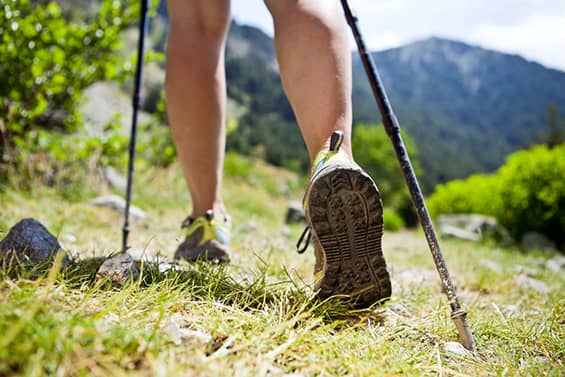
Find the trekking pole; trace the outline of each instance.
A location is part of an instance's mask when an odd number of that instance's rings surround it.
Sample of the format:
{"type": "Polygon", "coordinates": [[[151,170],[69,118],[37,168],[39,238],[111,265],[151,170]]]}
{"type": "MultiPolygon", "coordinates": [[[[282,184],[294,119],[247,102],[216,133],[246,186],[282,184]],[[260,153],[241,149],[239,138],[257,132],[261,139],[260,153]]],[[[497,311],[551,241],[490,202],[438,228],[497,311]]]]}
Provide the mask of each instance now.
{"type": "Polygon", "coordinates": [[[129,214],[131,202],[133,179],[137,134],[138,112],[140,101],[140,94],[143,75],[143,71],[145,52],[145,41],[149,24],[148,16],[149,4],[149,0],[141,0],[139,31],[136,70],[135,75],[134,88],[132,100],[132,121],[129,148],[129,156],[127,176],[126,197],[126,202],[124,214],[124,224],[122,230],[122,252],[126,251],[128,247],[129,225],[129,214]]]}
{"type": "Polygon", "coordinates": [[[340,0],[348,23],[352,31],[367,75],[387,133],[392,142],[421,224],[424,232],[442,284],[443,290],[446,294],[451,310],[451,316],[459,334],[460,341],[465,348],[471,351],[475,350],[474,340],[466,319],[466,313],[459,303],[455,287],[452,281],[440,248],[438,240],[413,168],[401,136],[399,123],[394,113],[372,58],[367,49],[359,29],[357,16],[352,11],[347,0],[340,0]]]}

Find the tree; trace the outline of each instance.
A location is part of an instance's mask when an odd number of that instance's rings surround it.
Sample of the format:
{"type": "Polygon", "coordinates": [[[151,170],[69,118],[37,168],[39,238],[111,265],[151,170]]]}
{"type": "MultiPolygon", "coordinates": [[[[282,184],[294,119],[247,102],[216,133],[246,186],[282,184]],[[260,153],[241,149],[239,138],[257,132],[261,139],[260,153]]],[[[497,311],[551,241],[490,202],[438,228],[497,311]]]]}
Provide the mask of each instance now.
{"type": "Polygon", "coordinates": [[[560,119],[557,105],[553,103],[548,106],[547,112],[547,116],[546,120],[548,128],[547,132],[544,138],[545,140],[545,144],[551,149],[565,141],[565,134],[562,128],[560,123],[560,119]]]}
{"type": "MultiPolygon", "coordinates": [[[[383,198],[384,203],[387,207],[391,207],[399,211],[407,224],[405,225],[413,225],[416,219],[412,209],[408,191],[392,145],[382,125],[359,124],[354,127],[352,142],[353,153],[356,160],[368,173],[375,181],[383,198]]],[[[403,137],[416,172],[420,173],[420,166],[418,160],[418,153],[412,138],[403,130],[403,137]]]]}

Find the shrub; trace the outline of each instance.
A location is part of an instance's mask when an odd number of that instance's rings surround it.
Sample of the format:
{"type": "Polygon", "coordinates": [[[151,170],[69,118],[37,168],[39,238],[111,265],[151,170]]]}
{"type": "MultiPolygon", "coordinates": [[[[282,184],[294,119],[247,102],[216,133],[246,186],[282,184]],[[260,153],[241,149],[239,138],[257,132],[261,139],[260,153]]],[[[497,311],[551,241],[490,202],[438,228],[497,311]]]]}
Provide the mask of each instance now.
{"type": "MultiPolygon", "coordinates": [[[[382,125],[374,125],[360,124],[355,126],[352,138],[352,148],[356,160],[367,172],[375,181],[383,198],[384,203],[389,207],[402,214],[403,221],[413,226],[416,215],[411,203],[409,193],[406,186],[404,178],[398,163],[394,149],[382,125]]],[[[403,137],[412,161],[414,168],[418,174],[420,170],[418,159],[418,154],[414,143],[410,136],[403,130],[403,137]]]]}
{"type": "Polygon", "coordinates": [[[45,4],[33,4],[28,0],[0,0],[0,97],[0,164],[12,163],[19,150],[38,143],[41,136],[40,129],[55,131],[72,132],[79,128],[81,121],[78,111],[78,102],[83,89],[98,80],[123,79],[130,70],[131,64],[124,62],[116,52],[120,44],[119,34],[137,15],[131,1],[102,0],[98,11],[91,17],[86,17],[82,22],[66,20],[57,2],[52,1],[45,4]]]}
{"type": "Polygon", "coordinates": [[[404,228],[404,222],[401,216],[400,217],[397,213],[392,210],[388,209],[385,208],[383,213],[384,221],[384,226],[386,230],[393,231],[397,231],[403,228],[404,228]]]}
{"type": "Polygon", "coordinates": [[[514,237],[520,237],[525,233],[534,231],[544,234],[561,246],[565,246],[565,143],[550,149],[546,146],[539,146],[527,151],[521,151],[511,155],[504,166],[497,172],[500,182],[500,194],[502,205],[498,212],[498,216],[502,224],[506,226],[514,237]]]}
{"type": "Polygon", "coordinates": [[[467,179],[450,182],[444,185],[439,185],[428,201],[430,212],[435,216],[444,213],[481,213],[494,216],[506,227],[514,238],[518,240],[527,232],[538,232],[545,235],[561,246],[565,246],[565,143],[550,149],[546,146],[538,146],[529,150],[517,152],[509,156],[506,163],[494,174],[473,176],[467,179]]]}

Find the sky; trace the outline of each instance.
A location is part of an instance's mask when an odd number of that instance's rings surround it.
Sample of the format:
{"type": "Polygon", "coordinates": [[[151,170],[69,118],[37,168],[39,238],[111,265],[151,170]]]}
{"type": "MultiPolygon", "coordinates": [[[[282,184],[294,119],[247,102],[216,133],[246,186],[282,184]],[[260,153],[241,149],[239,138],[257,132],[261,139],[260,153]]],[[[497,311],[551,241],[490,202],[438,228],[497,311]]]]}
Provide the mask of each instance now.
{"type": "MultiPolygon", "coordinates": [[[[434,36],[458,40],[486,48],[520,55],[527,59],[536,61],[548,67],[559,69],[565,71],[565,0],[398,0],[350,0],[350,3],[357,13],[363,34],[367,44],[372,50],[379,50],[403,45],[418,40],[434,36]]],[[[273,31],[271,17],[261,0],[232,0],[232,14],[238,22],[259,27],[272,37],[273,31]]]]}

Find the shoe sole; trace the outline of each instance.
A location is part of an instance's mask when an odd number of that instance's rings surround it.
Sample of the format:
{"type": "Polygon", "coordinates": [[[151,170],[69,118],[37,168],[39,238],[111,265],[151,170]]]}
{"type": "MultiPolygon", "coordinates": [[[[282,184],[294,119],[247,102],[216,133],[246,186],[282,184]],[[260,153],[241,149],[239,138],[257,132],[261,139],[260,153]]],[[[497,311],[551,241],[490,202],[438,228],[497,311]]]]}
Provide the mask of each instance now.
{"type": "Polygon", "coordinates": [[[391,294],[391,282],[382,251],[383,217],[382,201],[376,185],[368,175],[361,170],[349,167],[331,166],[312,181],[307,198],[307,216],[313,233],[325,255],[326,265],[325,273],[317,284],[319,288],[318,296],[323,299],[335,296],[344,296],[352,301],[358,306],[366,307],[389,298],[391,294]]]}

